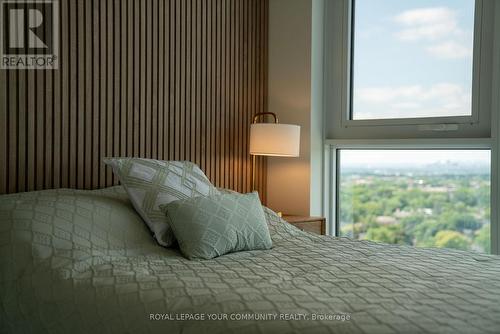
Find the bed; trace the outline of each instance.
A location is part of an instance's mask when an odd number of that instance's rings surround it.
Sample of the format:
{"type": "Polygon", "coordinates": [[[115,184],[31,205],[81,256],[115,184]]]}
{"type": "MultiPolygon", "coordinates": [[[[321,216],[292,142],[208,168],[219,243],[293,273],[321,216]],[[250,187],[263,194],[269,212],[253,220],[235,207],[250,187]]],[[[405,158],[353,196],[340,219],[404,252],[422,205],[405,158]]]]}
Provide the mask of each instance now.
{"type": "Polygon", "coordinates": [[[265,211],[273,243],[273,250],[232,253],[212,260],[188,261],[176,250],[158,246],[128,200],[122,188],[117,186],[93,191],[60,189],[6,195],[0,196],[0,333],[292,333],[498,333],[500,329],[500,257],[441,249],[422,249],[308,234],[286,223],[270,210],[265,211]]]}

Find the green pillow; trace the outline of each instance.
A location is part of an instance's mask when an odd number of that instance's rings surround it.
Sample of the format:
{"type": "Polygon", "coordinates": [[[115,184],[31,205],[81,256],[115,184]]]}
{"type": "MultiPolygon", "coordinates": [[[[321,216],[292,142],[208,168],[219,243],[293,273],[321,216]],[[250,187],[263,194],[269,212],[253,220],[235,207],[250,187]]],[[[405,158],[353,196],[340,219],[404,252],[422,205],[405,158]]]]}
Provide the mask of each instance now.
{"type": "Polygon", "coordinates": [[[272,243],[263,209],[257,193],[253,193],[243,194],[236,193],[193,198],[174,201],[164,205],[160,205],[160,209],[165,213],[183,254],[190,259],[198,258],[209,259],[228,253],[246,250],[260,250],[272,248],[272,243]]]}

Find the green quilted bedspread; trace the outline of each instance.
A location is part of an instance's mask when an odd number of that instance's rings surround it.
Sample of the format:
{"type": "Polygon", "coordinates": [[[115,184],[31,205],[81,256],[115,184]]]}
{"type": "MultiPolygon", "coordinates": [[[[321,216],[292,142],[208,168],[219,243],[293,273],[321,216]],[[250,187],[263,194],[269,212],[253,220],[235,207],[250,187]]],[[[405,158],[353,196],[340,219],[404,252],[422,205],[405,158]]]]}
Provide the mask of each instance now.
{"type": "Polygon", "coordinates": [[[345,333],[500,333],[500,257],[441,249],[421,249],[307,234],[282,221],[269,210],[265,211],[273,242],[273,250],[233,253],[212,260],[190,261],[182,257],[178,251],[158,246],[128,200],[120,186],[97,191],[51,190],[0,196],[0,333],[345,333]]]}

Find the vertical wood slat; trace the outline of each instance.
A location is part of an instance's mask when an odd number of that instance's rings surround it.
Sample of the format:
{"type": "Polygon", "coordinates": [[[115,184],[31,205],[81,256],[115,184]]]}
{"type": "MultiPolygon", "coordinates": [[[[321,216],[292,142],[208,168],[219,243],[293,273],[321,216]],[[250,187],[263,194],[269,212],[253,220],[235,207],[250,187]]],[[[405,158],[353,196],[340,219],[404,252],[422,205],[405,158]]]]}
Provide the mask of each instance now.
{"type": "Polygon", "coordinates": [[[229,90],[228,98],[229,100],[228,105],[230,117],[229,132],[229,149],[231,157],[230,162],[229,173],[230,179],[229,184],[229,188],[235,188],[237,175],[236,170],[235,147],[234,143],[236,130],[235,128],[236,120],[236,114],[234,111],[235,89],[234,84],[234,73],[235,63],[234,59],[235,53],[235,17],[234,13],[235,5],[234,1],[229,1],[229,5],[230,7],[228,15],[230,18],[229,30],[230,28],[229,46],[228,48],[230,51],[228,72],[229,74],[229,82],[228,80],[229,90]]]}
{"type": "MultiPolygon", "coordinates": [[[[43,189],[44,185],[44,165],[45,161],[44,150],[45,146],[43,142],[45,139],[44,132],[45,134],[45,100],[44,87],[45,89],[44,76],[38,71],[34,71],[35,73],[34,79],[35,83],[34,95],[35,95],[34,99],[39,101],[34,113],[34,118],[35,130],[34,134],[35,146],[34,150],[35,154],[35,184],[34,182],[35,189],[43,189]]],[[[20,86],[22,74],[17,73],[18,86],[17,97],[18,100],[17,105],[18,111],[17,118],[18,124],[20,120],[19,117],[22,111],[19,104],[21,95],[20,86]]],[[[23,127],[19,124],[18,137],[18,144],[21,141],[19,129],[23,127]]],[[[19,183],[21,176],[18,169],[18,177],[17,182],[19,187],[19,183]]],[[[40,33],[43,37],[45,31],[41,30],[40,33]]],[[[18,149],[18,158],[21,153],[18,149]]],[[[17,167],[19,168],[19,163],[17,167]]]]}
{"type": "Polygon", "coordinates": [[[220,39],[221,41],[219,47],[219,64],[220,68],[219,73],[219,91],[220,99],[219,103],[220,105],[219,109],[220,117],[218,122],[220,127],[218,133],[220,133],[219,140],[219,147],[221,160],[219,165],[220,183],[224,184],[228,184],[227,180],[226,163],[228,156],[226,150],[226,139],[227,131],[226,98],[227,95],[225,90],[226,84],[226,68],[227,64],[226,53],[227,44],[226,42],[227,38],[226,33],[226,1],[221,1],[218,17],[220,17],[219,29],[220,39]]]}
{"type": "Polygon", "coordinates": [[[18,191],[23,191],[26,187],[26,143],[26,98],[27,94],[26,79],[26,73],[18,73],[18,87],[19,91],[18,106],[18,153],[17,151],[18,161],[17,166],[18,170],[18,174],[17,187],[18,191]]]}
{"type": "MultiPolygon", "coordinates": [[[[61,0],[59,17],[60,41],[59,70],[0,70],[0,193],[63,187],[94,189],[116,184],[117,180],[101,161],[105,156],[133,156],[160,159],[187,159],[199,164],[216,186],[231,188],[244,193],[251,190],[251,158],[248,153],[249,125],[254,114],[266,110],[267,70],[267,0],[154,0],[150,1],[128,0],[61,0]]],[[[257,159],[257,188],[265,199],[265,159],[257,159]]]]}
{"type": "MultiPolygon", "coordinates": [[[[54,76],[53,77],[54,94],[53,97],[52,106],[54,109],[54,115],[53,140],[54,146],[52,150],[53,162],[52,166],[53,184],[54,188],[59,188],[61,185],[61,164],[62,142],[62,135],[61,94],[61,70],[57,71],[53,71],[54,76]]],[[[61,27],[61,23],[59,20],[59,27],[61,27]]],[[[62,34],[59,34],[59,38],[61,38],[62,34]]]]}
{"type": "Polygon", "coordinates": [[[75,10],[77,19],[76,36],[77,43],[76,48],[76,71],[77,75],[76,86],[77,113],[76,117],[77,137],[76,143],[77,147],[77,188],[85,188],[85,171],[86,167],[85,162],[85,146],[88,145],[85,141],[85,127],[86,115],[87,113],[85,109],[86,102],[85,79],[85,41],[86,41],[84,33],[86,29],[85,24],[85,4],[86,0],[78,0],[75,10]]]}
{"type": "MultiPolygon", "coordinates": [[[[245,149],[244,147],[245,139],[246,119],[247,113],[245,99],[246,93],[245,89],[246,79],[245,71],[246,67],[245,60],[247,43],[245,34],[246,24],[245,12],[246,1],[241,1],[239,11],[240,19],[239,36],[240,34],[241,51],[239,55],[240,59],[239,60],[241,64],[239,68],[239,76],[240,74],[239,87],[240,91],[238,101],[240,109],[240,118],[239,125],[241,133],[239,146],[242,172],[240,177],[242,181],[242,188],[246,190],[248,189],[247,184],[248,180],[245,176],[246,165],[245,156],[245,149]]],[[[259,176],[257,172],[255,176],[259,176]]]]}
{"type": "MultiPolygon", "coordinates": [[[[78,184],[77,181],[78,162],[77,158],[78,150],[77,143],[78,135],[77,131],[78,103],[78,65],[78,39],[77,30],[78,26],[77,11],[77,1],[68,1],[68,16],[69,20],[68,24],[69,28],[69,47],[69,82],[66,83],[69,87],[69,136],[65,139],[69,141],[69,188],[76,188],[78,184]]],[[[39,70],[36,74],[42,75],[39,70]]],[[[41,125],[39,121],[37,125],[41,125]]],[[[37,184],[38,182],[38,175],[37,177],[37,184]]]]}
{"type": "Polygon", "coordinates": [[[247,190],[243,188],[243,173],[241,173],[242,169],[241,148],[241,128],[240,123],[242,123],[240,109],[241,111],[240,102],[240,77],[239,73],[240,63],[240,32],[241,28],[240,13],[241,1],[235,1],[235,6],[233,10],[235,18],[234,31],[233,33],[234,37],[234,48],[235,52],[233,60],[234,61],[233,74],[233,86],[235,91],[232,103],[235,117],[236,119],[233,128],[235,132],[234,137],[234,148],[233,161],[235,161],[235,171],[234,176],[236,180],[235,185],[235,189],[247,190]]]}
{"type": "Polygon", "coordinates": [[[224,184],[231,188],[230,176],[232,173],[230,161],[231,161],[230,157],[231,123],[231,111],[229,107],[230,101],[230,96],[229,92],[230,86],[229,80],[230,70],[230,53],[231,49],[230,38],[230,22],[231,16],[229,15],[231,2],[229,0],[225,0],[223,4],[225,9],[223,14],[224,20],[224,43],[223,52],[225,59],[223,63],[224,65],[224,87],[223,91],[224,103],[224,115],[225,119],[224,124],[224,133],[223,144],[225,155],[224,164],[223,168],[224,172],[224,184]]]}
{"type": "Polygon", "coordinates": [[[196,16],[195,14],[196,39],[194,44],[195,54],[195,75],[194,79],[195,83],[196,94],[193,99],[195,104],[195,137],[195,162],[201,167],[204,162],[202,158],[204,150],[203,146],[204,144],[203,139],[202,141],[203,136],[201,112],[202,86],[203,86],[201,69],[202,47],[201,45],[202,41],[202,15],[201,0],[195,0],[195,5],[196,16]]]}
{"type": "Polygon", "coordinates": [[[164,14],[165,8],[164,8],[166,1],[159,0],[156,14],[158,22],[158,28],[157,41],[158,45],[157,64],[157,71],[155,74],[158,85],[157,92],[157,113],[158,117],[157,124],[158,131],[157,148],[158,151],[157,156],[159,159],[164,160],[164,129],[164,120],[163,116],[164,100],[164,94],[163,96],[164,88],[163,84],[164,82],[163,68],[165,54],[164,49],[164,31],[165,27],[164,24],[165,18],[164,14]]]}
{"type": "Polygon", "coordinates": [[[126,155],[129,156],[134,156],[134,150],[133,144],[134,134],[134,87],[133,83],[134,67],[134,45],[133,26],[134,22],[133,17],[133,0],[127,0],[126,13],[126,31],[127,41],[126,43],[127,47],[126,51],[127,67],[127,79],[126,83],[127,89],[126,91],[127,125],[125,133],[126,139],[126,148],[127,146],[126,155]]]}
{"type": "Polygon", "coordinates": [[[164,19],[163,43],[164,47],[163,58],[163,72],[159,74],[162,75],[164,81],[163,90],[163,110],[160,112],[165,115],[163,117],[164,121],[163,125],[164,133],[164,138],[163,159],[168,161],[171,144],[169,138],[171,131],[169,126],[170,122],[169,118],[172,112],[167,113],[166,111],[170,109],[170,76],[173,71],[170,69],[171,55],[170,51],[171,47],[170,32],[170,26],[171,18],[170,20],[171,6],[171,0],[164,2],[164,12],[160,14],[164,19]]]}
{"type": "Polygon", "coordinates": [[[17,122],[17,76],[15,72],[11,71],[8,77],[9,82],[7,95],[9,95],[8,104],[8,119],[7,123],[9,128],[8,145],[8,160],[6,168],[8,168],[7,188],[9,192],[17,192],[17,158],[18,154],[17,149],[17,141],[18,137],[17,133],[18,129],[17,122]]]}
{"type": "Polygon", "coordinates": [[[9,109],[8,104],[8,88],[7,71],[0,70],[0,190],[4,192],[8,191],[8,185],[7,181],[8,173],[8,143],[9,145],[8,136],[8,127],[9,127],[7,114],[9,109]]]}
{"type": "Polygon", "coordinates": [[[197,149],[199,145],[197,138],[197,125],[196,120],[197,112],[196,108],[197,92],[198,94],[197,85],[198,81],[196,76],[197,72],[196,63],[197,57],[196,53],[197,49],[197,45],[196,45],[198,36],[197,25],[198,16],[197,7],[197,0],[191,0],[191,12],[190,19],[191,23],[190,54],[190,115],[190,147],[188,148],[190,152],[189,160],[199,164],[198,154],[197,149]]]}
{"type": "MultiPolygon", "coordinates": [[[[201,24],[201,59],[200,63],[201,81],[200,83],[201,87],[201,98],[200,102],[201,106],[200,113],[201,111],[201,128],[199,133],[201,138],[201,162],[200,166],[203,170],[207,170],[207,156],[208,152],[207,129],[208,129],[207,122],[207,97],[208,93],[207,86],[207,38],[208,35],[207,30],[207,15],[202,15],[201,24]]],[[[207,2],[202,0],[201,7],[201,12],[206,14],[207,10],[207,2]]]]}
{"type": "Polygon", "coordinates": [[[214,161],[215,167],[215,175],[213,180],[217,185],[222,183],[220,179],[221,173],[220,167],[221,163],[221,157],[222,153],[220,148],[221,122],[221,103],[220,105],[221,97],[220,87],[221,79],[220,81],[221,67],[220,65],[221,57],[221,1],[215,1],[215,15],[214,13],[215,21],[215,27],[214,25],[215,33],[215,50],[214,54],[215,60],[215,69],[214,82],[215,86],[214,91],[215,91],[214,114],[214,130],[215,157],[214,161]]]}
{"type": "Polygon", "coordinates": [[[99,7],[99,30],[96,35],[99,34],[98,46],[99,44],[99,62],[97,66],[99,67],[99,77],[98,81],[99,85],[99,108],[98,112],[99,118],[99,147],[98,164],[100,173],[99,174],[99,187],[106,187],[106,169],[102,167],[102,157],[106,155],[106,139],[107,135],[106,126],[106,98],[107,94],[106,73],[106,54],[107,50],[106,41],[106,1],[102,0],[96,0],[95,5],[99,7]]]}
{"type": "MultiPolygon", "coordinates": [[[[27,137],[27,179],[26,190],[30,191],[35,189],[35,172],[36,168],[35,165],[36,157],[35,155],[36,149],[35,145],[36,141],[34,133],[35,133],[35,128],[36,120],[35,122],[36,108],[36,94],[32,93],[27,95],[28,102],[27,117],[27,133],[32,134],[27,137]]],[[[36,87],[35,78],[35,70],[27,70],[27,91],[34,92],[36,87]]],[[[23,191],[21,188],[17,191],[23,191]]]]}
{"type": "Polygon", "coordinates": [[[118,111],[120,115],[120,138],[119,151],[116,155],[127,156],[127,119],[128,115],[127,100],[127,81],[128,77],[127,66],[128,59],[127,46],[127,1],[116,0],[120,5],[120,13],[119,17],[120,23],[120,30],[117,37],[120,41],[120,54],[119,52],[120,78],[119,83],[120,107],[118,111]]]}
{"type": "Polygon", "coordinates": [[[158,18],[157,14],[158,12],[158,0],[153,0],[151,7],[152,19],[151,17],[152,24],[151,31],[149,35],[152,39],[150,44],[152,52],[151,61],[151,94],[150,99],[152,103],[151,108],[152,112],[151,123],[151,157],[159,157],[158,152],[158,137],[159,127],[157,126],[158,122],[158,79],[157,75],[158,71],[158,18]]]}
{"type": "Polygon", "coordinates": [[[168,40],[169,50],[169,83],[167,91],[169,95],[169,142],[169,150],[168,159],[170,160],[174,159],[175,145],[175,132],[176,118],[175,120],[176,112],[176,87],[179,86],[175,84],[178,70],[176,66],[176,53],[178,49],[178,45],[176,45],[178,28],[176,30],[177,19],[176,21],[177,0],[170,0],[169,25],[169,36],[168,40]]]}
{"type": "Polygon", "coordinates": [[[179,99],[177,104],[176,114],[177,128],[175,140],[177,144],[175,157],[179,160],[185,160],[185,139],[186,133],[185,129],[186,109],[185,99],[186,91],[186,37],[186,0],[180,0],[177,5],[177,11],[179,18],[176,28],[179,32],[177,44],[180,51],[176,51],[176,55],[178,67],[176,84],[177,88],[177,92],[176,97],[179,99]]]}
{"type": "Polygon", "coordinates": [[[194,161],[194,157],[191,153],[195,153],[193,145],[194,140],[193,135],[195,131],[192,127],[192,119],[193,113],[192,109],[193,105],[191,100],[194,93],[194,90],[192,86],[193,82],[192,74],[193,72],[192,63],[193,57],[192,52],[193,48],[191,43],[194,39],[193,30],[193,24],[196,18],[195,13],[192,9],[192,2],[195,0],[186,0],[186,51],[186,92],[186,116],[185,139],[185,152],[186,150],[185,159],[187,160],[194,161]]]}
{"type": "Polygon", "coordinates": [[[216,116],[217,108],[216,104],[217,100],[216,84],[217,68],[216,56],[217,52],[217,32],[216,28],[217,20],[216,15],[217,1],[211,1],[211,8],[209,13],[210,29],[211,36],[210,41],[210,72],[210,79],[209,83],[210,87],[211,97],[209,106],[210,110],[209,114],[210,116],[210,143],[209,147],[211,151],[210,156],[210,163],[209,176],[212,181],[217,184],[216,173],[217,154],[216,131],[215,127],[217,122],[216,116]]]}
{"type": "Polygon", "coordinates": [[[142,157],[147,157],[146,148],[146,100],[146,67],[148,60],[146,57],[146,4],[145,0],[140,2],[139,19],[140,28],[139,33],[139,42],[140,50],[138,62],[140,67],[139,66],[140,77],[138,82],[139,86],[139,98],[140,102],[139,111],[139,143],[140,141],[139,154],[142,157]]]}
{"type": "Polygon", "coordinates": [[[53,111],[53,128],[52,137],[53,149],[52,147],[53,170],[51,171],[53,176],[53,187],[58,189],[61,185],[61,142],[62,138],[61,123],[61,71],[53,71],[53,99],[52,103],[53,111]]]}
{"type": "Polygon", "coordinates": [[[153,54],[152,45],[152,1],[145,2],[145,28],[144,32],[145,58],[140,59],[145,62],[145,108],[143,112],[145,113],[145,146],[146,148],[145,155],[148,159],[152,157],[152,109],[151,111],[152,103],[152,84],[151,80],[152,76],[152,52],[153,54]]]}
{"type": "MultiPolygon", "coordinates": [[[[35,154],[36,158],[35,163],[36,167],[35,178],[35,185],[37,190],[44,188],[44,180],[45,158],[44,154],[45,124],[44,110],[45,98],[45,89],[44,76],[42,71],[35,71],[35,80],[36,84],[35,95],[35,100],[37,100],[38,104],[35,111],[35,133],[36,143],[35,154]]],[[[17,97],[19,99],[19,91],[17,97]]],[[[18,115],[16,116],[19,121],[18,115]]]]}
{"type": "Polygon", "coordinates": [[[93,135],[93,103],[92,76],[93,74],[92,59],[93,52],[92,43],[93,34],[88,32],[92,32],[92,21],[93,17],[92,6],[92,1],[85,1],[85,7],[84,24],[85,28],[84,33],[84,51],[84,73],[85,78],[84,82],[85,106],[85,114],[84,135],[85,141],[84,150],[84,170],[86,171],[84,174],[85,188],[90,189],[92,186],[92,176],[93,178],[92,161],[93,135]]]}
{"type": "MultiPolygon", "coordinates": [[[[54,145],[53,141],[54,137],[54,117],[53,98],[54,94],[53,92],[54,88],[53,83],[53,72],[51,71],[44,73],[45,81],[45,93],[44,91],[45,99],[45,141],[44,145],[45,149],[45,158],[44,169],[45,173],[44,180],[44,188],[54,188],[53,179],[53,151],[54,145]]],[[[49,32],[48,27],[45,27],[44,35],[48,36],[49,32]]],[[[48,17],[53,15],[47,11],[43,14],[48,17]]]]}
{"type": "MultiPolygon", "coordinates": [[[[242,48],[242,59],[243,65],[241,70],[243,79],[242,84],[242,97],[241,97],[243,112],[242,114],[243,120],[242,124],[249,123],[250,113],[248,103],[248,91],[249,67],[248,69],[249,61],[249,43],[250,45],[249,34],[248,9],[249,1],[243,1],[242,6],[242,38],[244,42],[242,48]]],[[[247,139],[248,127],[243,126],[242,131],[243,142],[241,147],[243,159],[247,154],[248,150],[244,143],[245,143],[247,139]]],[[[243,169],[246,171],[248,167],[247,161],[243,160],[243,169]]],[[[256,175],[257,181],[256,179],[257,188],[260,184],[259,179],[259,174],[257,170],[256,175]]],[[[244,187],[248,189],[248,179],[245,179],[244,187]]],[[[257,161],[260,161],[259,157],[257,161]]],[[[246,175],[245,171],[243,174],[246,175]]]]}
{"type": "Polygon", "coordinates": [[[211,113],[212,109],[212,99],[214,94],[212,90],[213,85],[212,82],[212,70],[213,66],[212,59],[212,54],[213,42],[211,38],[213,29],[212,28],[212,9],[213,5],[212,1],[206,1],[206,43],[205,64],[204,68],[206,72],[206,77],[205,84],[206,88],[205,111],[206,118],[205,122],[206,126],[206,131],[205,136],[207,141],[206,148],[206,163],[205,172],[210,179],[213,180],[212,175],[213,148],[212,133],[213,126],[212,125],[212,117],[211,113]]]}
{"type": "MultiPolygon", "coordinates": [[[[113,0],[104,0],[106,8],[106,65],[106,93],[105,97],[106,111],[106,156],[113,156],[114,140],[114,103],[114,87],[113,83],[114,79],[114,55],[115,51],[114,42],[114,32],[115,28],[113,4],[113,0]]],[[[115,181],[111,168],[107,168],[105,178],[107,184],[113,184],[115,181]]]]}
{"type": "Polygon", "coordinates": [[[100,168],[100,114],[99,116],[100,104],[101,85],[100,76],[100,53],[101,55],[99,40],[100,23],[99,6],[99,0],[92,0],[92,31],[91,29],[92,37],[92,158],[91,169],[92,167],[92,172],[90,176],[92,180],[91,185],[92,188],[97,188],[100,184],[99,182],[102,168],[100,168]]]}
{"type": "MultiPolygon", "coordinates": [[[[113,65],[113,77],[112,81],[113,89],[113,106],[112,110],[113,116],[113,133],[112,156],[120,156],[121,134],[122,125],[121,122],[121,109],[122,109],[120,96],[121,90],[122,75],[121,66],[121,23],[121,0],[113,0],[112,4],[113,22],[113,55],[112,59],[113,65]]],[[[113,184],[118,181],[117,177],[113,173],[113,184]]]]}
{"type": "Polygon", "coordinates": [[[140,46],[139,35],[140,21],[140,6],[139,1],[133,1],[133,11],[131,15],[133,16],[133,64],[133,82],[132,80],[133,97],[133,156],[140,156],[141,138],[140,133],[140,66],[139,68],[140,60],[140,52],[139,54],[140,46]]]}

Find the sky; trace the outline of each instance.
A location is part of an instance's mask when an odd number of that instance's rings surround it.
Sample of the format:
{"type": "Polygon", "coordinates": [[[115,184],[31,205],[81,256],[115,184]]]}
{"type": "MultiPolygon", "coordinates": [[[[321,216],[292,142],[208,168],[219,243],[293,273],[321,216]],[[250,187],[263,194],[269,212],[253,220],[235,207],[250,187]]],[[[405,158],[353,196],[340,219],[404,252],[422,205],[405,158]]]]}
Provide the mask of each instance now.
{"type": "Polygon", "coordinates": [[[353,119],[362,119],[455,116],[471,115],[473,30],[474,14],[474,0],[356,0],[355,16],[353,86],[353,119]]]}
{"type": "Polygon", "coordinates": [[[490,164],[490,150],[355,150],[352,149],[348,150],[341,150],[340,157],[341,167],[384,167],[389,165],[394,167],[399,166],[409,166],[418,167],[440,163],[456,163],[470,165],[480,165],[482,166],[490,164]]]}

